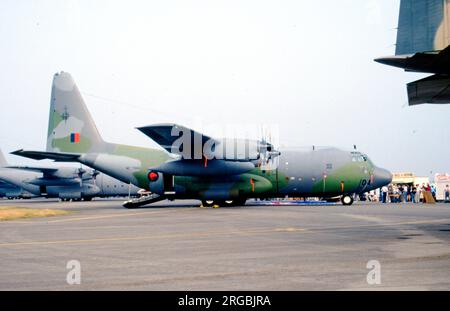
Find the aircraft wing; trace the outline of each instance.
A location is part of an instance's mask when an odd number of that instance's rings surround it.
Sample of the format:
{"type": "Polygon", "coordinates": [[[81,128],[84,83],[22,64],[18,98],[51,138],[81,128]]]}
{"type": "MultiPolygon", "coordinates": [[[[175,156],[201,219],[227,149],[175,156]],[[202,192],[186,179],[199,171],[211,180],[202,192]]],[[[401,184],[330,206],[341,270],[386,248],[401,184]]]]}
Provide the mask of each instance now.
{"type": "Polygon", "coordinates": [[[50,174],[50,175],[54,173],[59,170],[56,168],[52,168],[38,167],[20,166],[7,166],[7,168],[17,169],[29,171],[40,172],[44,174],[50,174]]]}
{"type": "Polygon", "coordinates": [[[55,152],[33,151],[29,151],[21,149],[11,152],[11,154],[12,154],[20,156],[37,160],[48,159],[55,160],[53,161],[60,162],[78,162],[78,160],[81,155],[82,154],[55,152]]]}
{"type": "MultiPolygon", "coordinates": [[[[196,146],[195,142],[202,147],[208,141],[215,143],[219,143],[218,141],[210,137],[188,128],[180,125],[167,123],[168,124],[157,124],[136,128],[150,138],[158,144],[167,151],[171,153],[179,154],[176,142],[179,138],[186,138],[181,140],[185,143],[191,143],[190,146],[196,146]],[[201,140],[201,146],[199,143],[201,140]]],[[[194,148],[192,147],[192,153],[194,148]]]]}

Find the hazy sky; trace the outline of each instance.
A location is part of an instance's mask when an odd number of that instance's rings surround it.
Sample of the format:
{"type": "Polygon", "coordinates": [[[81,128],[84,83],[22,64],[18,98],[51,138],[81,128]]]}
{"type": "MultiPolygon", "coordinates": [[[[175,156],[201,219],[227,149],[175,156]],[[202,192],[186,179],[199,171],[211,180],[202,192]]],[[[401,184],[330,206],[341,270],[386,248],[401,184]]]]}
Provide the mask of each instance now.
{"type": "MultiPolygon", "coordinates": [[[[351,149],[353,144],[369,155],[376,164],[394,171],[409,171],[428,176],[432,173],[450,171],[450,105],[407,106],[405,83],[424,76],[373,63],[373,58],[394,54],[399,0],[283,1],[75,1],[35,1],[1,0],[0,6],[0,146],[6,153],[21,148],[43,150],[45,146],[51,83],[54,73],[63,70],[72,74],[82,93],[104,139],[113,142],[144,146],[154,146],[149,139],[133,128],[153,123],[174,122],[194,127],[199,124],[278,123],[281,143],[289,145],[329,145],[351,149]]],[[[16,164],[33,163],[7,154],[7,159],[16,164]]]]}

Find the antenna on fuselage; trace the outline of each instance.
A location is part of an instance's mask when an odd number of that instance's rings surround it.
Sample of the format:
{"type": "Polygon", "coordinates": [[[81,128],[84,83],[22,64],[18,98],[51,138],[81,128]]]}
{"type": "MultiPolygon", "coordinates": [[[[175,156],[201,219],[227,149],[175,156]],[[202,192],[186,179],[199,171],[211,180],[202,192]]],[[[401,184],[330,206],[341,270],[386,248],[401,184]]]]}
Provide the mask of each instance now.
{"type": "Polygon", "coordinates": [[[353,148],[355,150],[357,150],[357,147],[354,143],[353,148]]]}

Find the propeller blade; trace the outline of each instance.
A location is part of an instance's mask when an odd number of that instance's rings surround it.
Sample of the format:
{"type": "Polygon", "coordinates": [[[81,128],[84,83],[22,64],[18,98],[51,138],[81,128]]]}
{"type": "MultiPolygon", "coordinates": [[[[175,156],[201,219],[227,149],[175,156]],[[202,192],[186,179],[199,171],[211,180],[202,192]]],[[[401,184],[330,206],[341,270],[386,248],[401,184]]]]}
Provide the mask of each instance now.
{"type": "Polygon", "coordinates": [[[81,165],[80,168],[78,170],[78,176],[80,180],[80,189],[83,185],[83,176],[86,171],[86,169],[85,171],[81,165]]]}

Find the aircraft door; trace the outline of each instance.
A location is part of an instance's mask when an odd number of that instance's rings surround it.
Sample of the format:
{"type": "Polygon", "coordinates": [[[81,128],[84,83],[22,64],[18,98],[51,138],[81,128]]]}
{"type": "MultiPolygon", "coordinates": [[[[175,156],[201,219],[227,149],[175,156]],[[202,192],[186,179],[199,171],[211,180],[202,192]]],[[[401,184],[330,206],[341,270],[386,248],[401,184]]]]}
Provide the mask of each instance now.
{"type": "Polygon", "coordinates": [[[41,185],[40,187],[39,185],[39,188],[41,195],[46,196],[47,194],[47,189],[45,185],[41,185]]]}
{"type": "Polygon", "coordinates": [[[160,172],[150,171],[148,174],[149,186],[149,190],[153,193],[160,194],[158,195],[169,194],[174,194],[174,177],[173,175],[158,173],[160,172]]]}
{"type": "Polygon", "coordinates": [[[173,194],[175,193],[174,184],[174,176],[172,175],[164,174],[163,178],[164,184],[164,193],[167,194],[173,194]]]}

